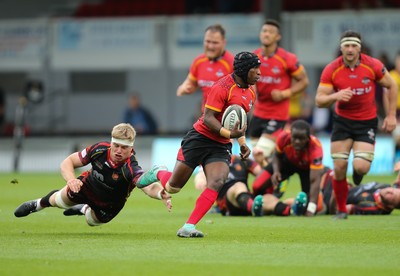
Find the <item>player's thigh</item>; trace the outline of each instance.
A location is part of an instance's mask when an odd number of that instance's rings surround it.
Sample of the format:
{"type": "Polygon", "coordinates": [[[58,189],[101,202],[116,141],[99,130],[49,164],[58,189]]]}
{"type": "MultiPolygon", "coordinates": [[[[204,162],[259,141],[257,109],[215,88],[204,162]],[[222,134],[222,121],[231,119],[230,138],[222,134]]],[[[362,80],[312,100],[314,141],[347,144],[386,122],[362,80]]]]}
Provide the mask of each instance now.
{"type": "Polygon", "coordinates": [[[353,140],[349,138],[347,139],[335,141],[332,141],[330,146],[331,152],[331,154],[340,153],[350,153],[351,150],[353,146],[353,140]]]}

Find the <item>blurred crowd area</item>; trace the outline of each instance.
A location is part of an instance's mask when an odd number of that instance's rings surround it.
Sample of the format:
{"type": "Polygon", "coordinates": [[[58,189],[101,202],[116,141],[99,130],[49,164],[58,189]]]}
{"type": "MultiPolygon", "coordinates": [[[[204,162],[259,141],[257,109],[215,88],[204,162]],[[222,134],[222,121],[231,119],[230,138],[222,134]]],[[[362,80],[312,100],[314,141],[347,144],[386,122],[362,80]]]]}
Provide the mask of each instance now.
{"type": "MultiPolygon", "coordinates": [[[[306,0],[302,1],[282,0],[178,0],[171,1],[151,0],[77,0],[73,1],[61,0],[40,0],[36,1],[22,0],[3,0],[0,12],[0,19],[48,17],[57,16],[76,19],[93,18],[111,18],[144,16],[173,15],[220,14],[239,13],[246,14],[255,13],[262,14],[266,4],[279,6],[281,12],[314,11],[325,11],[400,8],[400,0],[346,0],[328,1],[306,0]]],[[[138,79],[142,80],[147,78],[148,71],[136,69],[136,71],[122,72],[109,72],[110,78],[118,84],[125,83],[108,93],[107,85],[111,83],[106,77],[107,72],[65,72],[61,70],[56,71],[50,78],[54,87],[57,82],[63,83],[63,91],[57,91],[44,82],[46,92],[53,92],[45,98],[45,103],[31,104],[26,124],[19,125],[20,129],[27,135],[40,134],[44,128],[47,134],[57,134],[72,133],[64,129],[65,124],[77,134],[98,132],[103,131],[102,126],[94,127],[89,131],[85,125],[78,129],[72,124],[79,120],[74,117],[70,118],[53,116],[47,114],[61,114],[78,113],[81,108],[77,107],[77,102],[81,102],[86,109],[85,101],[93,103],[92,93],[82,100],[82,90],[68,89],[83,82],[87,86],[89,79],[98,84],[93,90],[101,86],[104,91],[89,91],[96,94],[96,100],[109,103],[113,100],[118,107],[126,107],[126,97],[122,93],[131,92],[131,86],[138,87],[138,79]],[[85,74],[88,76],[82,81],[78,78],[85,74]],[[42,127],[42,122],[46,122],[52,129],[46,125],[42,127]],[[35,128],[34,124],[40,125],[41,129],[35,128]],[[54,132],[54,126],[60,127],[54,132]],[[117,89],[121,95],[114,93],[117,89]],[[71,100],[72,97],[80,99],[71,100]]],[[[30,72],[20,72],[16,70],[4,71],[0,73],[0,135],[9,137],[14,135],[16,122],[12,115],[17,112],[15,106],[22,103],[17,97],[15,91],[26,91],[24,84],[31,74],[30,72]],[[12,106],[6,115],[6,106],[12,106]]],[[[307,68],[309,72],[314,71],[312,85],[303,93],[291,99],[290,115],[292,120],[301,118],[306,120],[312,124],[315,133],[329,134],[331,130],[331,123],[332,109],[317,109],[314,104],[314,94],[321,68],[307,68]]],[[[149,96],[149,91],[142,89],[148,85],[143,85],[138,88],[144,107],[149,108],[155,117],[164,134],[168,132],[176,134],[167,123],[173,121],[174,126],[183,125],[181,121],[181,114],[171,117],[166,116],[162,106],[155,107],[153,103],[154,96],[149,96]]],[[[366,53],[378,58],[385,64],[388,70],[394,69],[394,62],[392,56],[387,54],[384,47],[371,48],[367,45],[362,46],[366,53]]],[[[188,71],[185,65],[185,69],[181,69],[165,74],[170,86],[164,89],[173,93],[176,88],[175,83],[179,83],[188,71]]],[[[381,120],[384,115],[382,99],[382,89],[377,88],[376,101],[378,105],[378,115],[381,120]]],[[[196,110],[184,122],[185,126],[177,131],[182,132],[192,125],[193,118],[199,116],[196,110]]],[[[106,126],[116,122],[106,122],[95,114],[90,120],[106,126]]],[[[184,110],[186,102],[168,106],[169,112],[179,109],[184,110]]],[[[117,110],[113,113],[121,113],[115,116],[118,119],[122,118],[122,112],[117,110]]],[[[157,88],[150,92],[158,93],[162,91],[157,88]]],[[[161,69],[152,75],[160,74],[161,69]]],[[[298,52],[300,59],[303,53],[298,52]]],[[[200,100],[196,97],[193,101],[200,100]]],[[[81,123],[84,118],[79,118],[81,123]]],[[[93,125],[92,121],[89,126],[93,125]]]]}
{"type": "MultiPolygon", "coordinates": [[[[74,13],[74,16],[81,17],[121,16],[150,15],[177,15],[200,14],[243,13],[255,13],[263,11],[262,10],[264,0],[180,0],[168,1],[146,0],[106,0],[96,3],[84,2],[78,6],[74,13]]],[[[351,9],[381,8],[400,7],[400,0],[341,0],[331,1],[309,0],[300,1],[286,0],[276,1],[283,11],[305,11],[351,9]]]]}
{"type": "Polygon", "coordinates": [[[355,10],[366,9],[395,8],[400,7],[400,0],[338,0],[332,1],[310,0],[297,1],[289,0],[175,0],[171,1],[155,0],[44,0],[28,1],[24,0],[1,0],[3,10],[0,13],[0,17],[6,18],[30,16],[60,16],[83,17],[118,17],[141,16],[174,15],[209,14],[250,13],[255,13],[262,12],[272,5],[283,11],[291,12],[300,11],[325,11],[351,9],[355,10]],[[6,10],[15,7],[13,11],[9,12],[6,10]]]}

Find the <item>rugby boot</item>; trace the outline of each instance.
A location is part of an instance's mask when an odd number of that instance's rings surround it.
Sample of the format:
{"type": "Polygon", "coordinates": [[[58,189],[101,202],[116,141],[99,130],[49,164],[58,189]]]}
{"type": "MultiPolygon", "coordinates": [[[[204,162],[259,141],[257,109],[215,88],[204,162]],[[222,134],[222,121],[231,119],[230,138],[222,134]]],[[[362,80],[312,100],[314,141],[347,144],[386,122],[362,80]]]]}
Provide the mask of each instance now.
{"type": "Polygon", "coordinates": [[[139,188],[143,188],[155,182],[158,182],[157,173],[161,170],[166,170],[168,169],[164,166],[162,166],[154,165],[151,169],[144,173],[139,179],[139,180],[136,184],[137,187],[139,188]]]}
{"type": "Polygon", "coordinates": [[[204,234],[200,231],[194,228],[188,228],[184,226],[178,230],[177,235],[178,237],[187,238],[200,238],[204,237],[204,234]]]}
{"type": "Polygon", "coordinates": [[[341,212],[339,210],[335,216],[334,215],[332,219],[336,220],[340,220],[347,219],[348,216],[346,212],[341,212]]]}
{"type": "Polygon", "coordinates": [[[296,197],[295,200],[294,204],[292,206],[292,213],[298,216],[302,216],[304,213],[307,205],[308,199],[307,194],[304,192],[299,192],[296,197]]]}
{"type": "Polygon", "coordinates": [[[263,215],[263,196],[261,195],[257,195],[254,199],[252,207],[252,215],[254,216],[258,216],[258,217],[263,215]]]}
{"type": "Polygon", "coordinates": [[[85,205],[86,204],[79,204],[72,206],[72,207],[65,210],[64,210],[63,214],[66,216],[81,215],[85,214],[82,211],[82,210],[85,205]]]}
{"type": "Polygon", "coordinates": [[[30,200],[32,201],[28,201],[22,204],[15,210],[14,215],[17,217],[24,217],[34,212],[37,212],[37,201],[39,200],[30,200]]]}

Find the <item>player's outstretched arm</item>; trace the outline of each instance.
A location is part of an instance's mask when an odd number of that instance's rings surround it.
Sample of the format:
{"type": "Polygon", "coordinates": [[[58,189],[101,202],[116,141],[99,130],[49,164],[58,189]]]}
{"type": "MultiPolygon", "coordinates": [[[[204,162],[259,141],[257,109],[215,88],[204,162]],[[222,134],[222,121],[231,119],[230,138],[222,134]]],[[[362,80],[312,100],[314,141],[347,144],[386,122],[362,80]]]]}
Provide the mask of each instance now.
{"type": "Polygon", "coordinates": [[[141,189],[142,191],[150,197],[155,199],[162,200],[168,211],[171,211],[172,207],[171,195],[167,193],[161,185],[157,182],[156,182],[141,189]]]}

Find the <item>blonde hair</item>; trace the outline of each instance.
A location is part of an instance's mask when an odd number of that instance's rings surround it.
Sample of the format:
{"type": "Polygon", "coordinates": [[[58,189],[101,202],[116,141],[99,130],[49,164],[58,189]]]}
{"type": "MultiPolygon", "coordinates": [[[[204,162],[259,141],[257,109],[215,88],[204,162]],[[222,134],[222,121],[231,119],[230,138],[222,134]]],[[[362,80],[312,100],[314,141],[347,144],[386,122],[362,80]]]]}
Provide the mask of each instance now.
{"type": "Polygon", "coordinates": [[[112,138],[126,140],[133,144],[134,141],[136,136],[136,132],[132,125],[128,123],[121,123],[113,127],[111,134],[112,138]]]}

